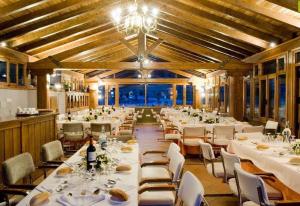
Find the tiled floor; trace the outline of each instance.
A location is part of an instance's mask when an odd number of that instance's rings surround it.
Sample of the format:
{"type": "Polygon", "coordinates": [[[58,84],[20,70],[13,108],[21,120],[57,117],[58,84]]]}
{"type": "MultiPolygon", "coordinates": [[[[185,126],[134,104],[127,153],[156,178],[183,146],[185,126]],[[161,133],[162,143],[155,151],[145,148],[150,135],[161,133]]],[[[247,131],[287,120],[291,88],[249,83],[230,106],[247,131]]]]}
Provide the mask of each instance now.
{"type": "MultiPolygon", "coordinates": [[[[184,170],[193,172],[200,180],[204,186],[206,194],[218,194],[231,193],[231,192],[227,184],[223,183],[222,180],[214,177],[209,174],[208,173],[202,163],[198,157],[187,157],[186,160],[186,164],[184,170]]],[[[136,125],[136,136],[139,142],[141,152],[148,150],[158,149],[165,150],[169,147],[167,142],[158,142],[157,139],[162,137],[162,133],[158,125],[151,124],[145,124],[141,125],[136,125]]],[[[238,205],[237,198],[229,196],[231,197],[220,197],[206,198],[210,206],[233,206],[238,205]]]]}

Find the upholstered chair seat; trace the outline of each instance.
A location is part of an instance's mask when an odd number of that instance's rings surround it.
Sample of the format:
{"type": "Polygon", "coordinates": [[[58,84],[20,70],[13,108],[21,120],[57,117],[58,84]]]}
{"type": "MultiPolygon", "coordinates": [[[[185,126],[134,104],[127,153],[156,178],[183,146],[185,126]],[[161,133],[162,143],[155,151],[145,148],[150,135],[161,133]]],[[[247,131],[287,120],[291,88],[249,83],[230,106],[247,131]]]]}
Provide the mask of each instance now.
{"type": "Polygon", "coordinates": [[[63,156],[64,158],[64,153],[61,142],[57,140],[55,141],[54,141],[47,143],[42,146],[42,158],[44,162],[47,162],[57,160],[62,160],[63,156]]]}
{"type": "Polygon", "coordinates": [[[216,177],[224,177],[224,170],[223,166],[221,162],[214,162],[216,163],[211,164],[213,163],[208,163],[206,166],[207,171],[212,175],[214,175],[216,177]],[[213,168],[212,168],[214,165],[214,171],[213,173],[213,168]]]}

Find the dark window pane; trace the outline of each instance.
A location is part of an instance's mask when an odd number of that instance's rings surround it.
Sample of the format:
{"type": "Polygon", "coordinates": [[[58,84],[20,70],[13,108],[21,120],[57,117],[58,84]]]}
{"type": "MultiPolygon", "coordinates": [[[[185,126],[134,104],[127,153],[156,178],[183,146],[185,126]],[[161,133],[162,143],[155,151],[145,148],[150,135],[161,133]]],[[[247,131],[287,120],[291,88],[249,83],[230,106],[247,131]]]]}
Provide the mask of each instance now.
{"type": "Polygon", "coordinates": [[[193,86],[191,85],[187,85],[186,88],[186,104],[189,105],[193,105],[193,86]]]}
{"type": "Polygon", "coordinates": [[[263,75],[271,74],[276,73],[276,60],[272,60],[270,61],[264,62],[263,65],[263,75]]]}
{"type": "Polygon", "coordinates": [[[18,85],[24,86],[25,85],[24,72],[24,65],[22,64],[18,64],[18,85]]]}
{"type": "Polygon", "coordinates": [[[16,83],[17,82],[16,79],[16,64],[14,64],[10,63],[10,68],[9,72],[10,70],[9,75],[10,79],[10,83],[16,83]]]}
{"type": "Polygon", "coordinates": [[[285,66],[285,59],[284,58],[280,58],[279,60],[278,58],[278,69],[280,70],[284,70],[285,66]]]}
{"type": "Polygon", "coordinates": [[[300,63],[300,52],[299,52],[295,54],[295,57],[296,63],[300,63]]]}
{"type": "Polygon", "coordinates": [[[145,85],[141,84],[142,85],[135,84],[131,84],[133,85],[119,85],[119,104],[122,106],[144,106],[145,104],[145,85]]]}
{"type": "Polygon", "coordinates": [[[113,87],[111,87],[108,92],[108,105],[115,105],[115,88],[113,87]]]}
{"type": "Polygon", "coordinates": [[[279,81],[279,121],[281,122],[285,122],[286,116],[286,76],[284,75],[280,75],[278,79],[279,81]]]}
{"type": "Polygon", "coordinates": [[[219,97],[220,105],[221,107],[225,105],[225,86],[221,86],[219,89],[219,97]]]}
{"type": "Polygon", "coordinates": [[[269,79],[269,92],[268,90],[269,96],[269,112],[268,110],[269,114],[269,118],[274,118],[275,100],[275,79],[269,79]]]}
{"type": "Polygon", "coordinates": [[[0,82],[7,82],[7,68],[6,70],[7,63],[2,61],[0,61],[0,82]]]}
{"type": "Polygon", "coordinates": [[[255,83],[254,87],[255,86],[254,90],[255,94],[254,105],[254,115],[255,117],[259,117],[259,81],[255,80],[254,85],[255,83]]]}
{"type": "Polygon", "coordinates": [[[183,85],[176,85],[176,90],[177,94],[176,103],[178,105],[183,105],[183,85]]]}
{"type": "Polygon", "coordinates": [[[172,85],[170,84],[150,84],[148,85],[147,86],[147,106],[172,106],[172,101],[171,97],[172,89],[172,85]]]}
{"type": "Polygon", "coordinates": [[[266,80],[261,80],[261,88],[260,93],[261,91],[261,97],[260,101],[261,107],[260,115],[261,117],[265,117],[266,109],[266,80]]]}
{"type": "Polygon", "coordinates": [[[250,114],[250,106],[251,100],[250,89],[251,89],[250,85],[250,81],[248,78],[245,82],[245,101],[246,115],[249,116],[250,114]]]}
{"type": "Polygon", "coordinates": [[[259,72],[259,70],[258,65],[255,65],[254,72],[255,76],[258,76],[259,72]]]}
{"type": "Polygon", "coordinates": [[[106,86],[102,85],[98,87],[98,105],[105,105],[105,87],[106,86]]]}

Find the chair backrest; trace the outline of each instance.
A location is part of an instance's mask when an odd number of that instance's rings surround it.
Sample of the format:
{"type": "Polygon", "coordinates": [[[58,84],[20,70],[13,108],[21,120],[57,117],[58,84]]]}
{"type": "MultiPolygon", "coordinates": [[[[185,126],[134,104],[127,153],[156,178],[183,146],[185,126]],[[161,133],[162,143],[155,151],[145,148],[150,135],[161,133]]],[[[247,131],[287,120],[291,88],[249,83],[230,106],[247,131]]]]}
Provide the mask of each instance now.
{"type": "Polygon", "coordinates": [[[98,136],[101,131],[102,133],[102,127],[104,130],[104,132],[111,134],[111,124],[109,123],[91,123],[91,130],[92,136],[94,132],[97,136],[98,133],[98,136]]]}
{"type": "Polygon", "coordinates": [[[240,159],[237,155],[229,153],[224,150],[222,147],[221,152],[223,163],[224,169],[226,176],[226,180],[229,177],[234,177],[234,167],[236,163],[239,164],[240,164],[240,159]]]}
{"type": "Polygon", "coordinates": [[[208,160],[212,160],[216,158],[215,157],[212,146],[210,145],[212,144],[200,142],[199,141],[202,153],[204,159],[208,160]]]}
{"type": "Polygon", "coordinates": [[[205,137],[205,131],[206,131],[205,127],[185,127],[183,130],[183,138],[194,138],[205,137]]]}
{"type": "Polygon", "coordinates": [[[64,156],[63,148],[61,142],[59,140],[55,140],[57,141],[54,141],[47,143],[42,146],[42,159],[44,162],[56,160],[64,156]]]}
{"type": "Polygon", "coordinates": [[[8,159],[2,163],[4,184],[8,185],[12,185],[17,183],[20,180],[28,176],[34,172],[35,170],[34,162],[30,153],[23,153],[8,159]]]}
{"type": "Polygon", "coordinates": [[[169,146],[167,153],[168,154],[166,154],[169,159],[173,156],[174,153],[176,153],[180,152],[180,147],[176,144],[172,142],[169,146]]]}
{"type": "Polygon", "coordinates": [[[273,121],[269,120],[268,120],[265,127],[266,130],[277,130],[278,126],[278,122],[273,121]]]}
{"type": "Polygon", "coordinates": [[[243,133],[256,133],[258,132],[263,133],[264,131],[264,127],[262,126],[246,126],[248,127],[244,127],[242,130],[243,133]]]}
{"type": "Polygon", "coordinates": [[[195,175],[194,176],[191,172],[187,171],[188,172],[185,172],[182,178],[178,192],[178,199],[182,201],[184,206],[199,206],[202,204],[204,196],[204,188],[202,184],[195,175]]]}
{"type": "Polygon", "coordinates": [[[69,133],[68,132],[72,133],[77,132],[83,132],[83,124],[81,123],[65,123],[61,126],[63,127],[63,131],[65,134],[65,132],[69,133]]]}
{"type": "Polygon", "coordinates": [[[231,126],[227,125],[219,125],[214,127],[214,138],[217,139],[226,139],[230,140],[234,138],[234,135],[235,127],[230,125],[231,126]]]}
{"type": "Polygon", "coordinates": [[[171,173],[172,173],[173,177],[173,181],[176,181],[180,179],[182,173],[183,167],[185,160],[184,156],[181,153],[177,152],[178,153],[174,153],[170,159],[169,165],[168,168],[171,173]]]}
{"type": "Polygon", "coordinates": [[[256,204],[260,205],[262,202],[267,205],[269,204],[269,200],[266,191],[264,182],[261,177],[252,174],[245,171],[241,168],[240,164],[235,164],[235,169],[237,181],[239,188],[240,192],[249,200],[256,203],[256,204]],[[258,189],[260,189],[261,194],[261,198],[258,192],[258,189]]]}

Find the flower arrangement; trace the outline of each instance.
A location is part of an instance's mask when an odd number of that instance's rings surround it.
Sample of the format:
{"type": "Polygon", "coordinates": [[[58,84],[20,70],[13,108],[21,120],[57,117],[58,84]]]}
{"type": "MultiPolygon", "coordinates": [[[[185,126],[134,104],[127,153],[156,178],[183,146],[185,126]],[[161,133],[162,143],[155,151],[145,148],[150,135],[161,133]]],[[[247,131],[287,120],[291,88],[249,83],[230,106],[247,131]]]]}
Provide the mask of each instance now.
{"type": "Polygon", "coordinates": [[[204,122],[204,123],[211,124],[215,123],[215,120],[211,118],[210,119],[206,119],[204,122]]]}
{"type": "Polygon", "coordinates": [[[185,109],[181,111],[185,113],[186,112],[189,112],[185,109]]]}
{"type": "Polygon", "coordinates": [[[86,116],[85,115],[84,120],[88,122],[92,120],[93,120],[94,117],[89,115],[90,116],[86,116]]]}
{"type": "Polygon", "coordinates": [[[198,113],[194,113],[190,116],[194,117],[198,117],[200,115],[198,113]]]}
{"type": "Polygon", "coordinates": [[[292,150],[296,155],[300,155],[300,140],[297,140],[291,144],[292,150]]]}
{"type": "Polygon", "coordinates": [[[96,160],[96,169],[101,170],[104,168],[102,167],[106,165],[111,161],[110,158],[104,153],[102,154],[97,155],[96,160]]]}

